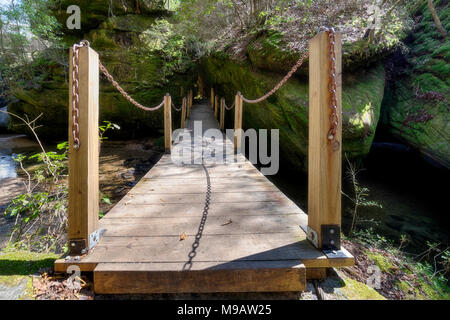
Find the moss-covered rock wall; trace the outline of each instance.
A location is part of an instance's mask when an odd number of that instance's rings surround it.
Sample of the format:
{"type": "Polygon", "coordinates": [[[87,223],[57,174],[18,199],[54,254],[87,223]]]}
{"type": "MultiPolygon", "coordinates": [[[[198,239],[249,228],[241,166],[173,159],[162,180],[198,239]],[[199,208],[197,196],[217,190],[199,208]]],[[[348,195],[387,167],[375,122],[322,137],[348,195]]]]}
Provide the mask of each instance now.
{"type": "MultiPolygon", "coordinates": [[[[173,31],[172,14],[164,9],[164,1],[144,1],[118,0],[108,1],[94,0],[86,1],[77,2],[81,9],[81,30],[68,30],[65,26],[63,40],[67,47],[62,56],[63,63],[68,62],[68,47],[82,39],[90,40],[90,46],[99,53],[100,59],[119,84],[136,100],[147,106],[154,106],[160,103],[166,93],[170,93],[174,102],[179,105],[182,98],[197,81],[196,65],[191,61],[186,52],[184,38],[173,31]]],[[[14,97],[8,107],[9,111],[19,114],[26,114],[31,118],[43,114],[39,121],[40,127],[37,132],[43,139],[65,139],[67,134],[68,108],[68,68],[51,60],[40,59],[39,63],[48,64],[47,74],[41,75],[31,84],[24,83],[12,89],[14,97]]],[[[120,125],[122,129],[108,133],[108,137],[132,138],[151,134],[163,128],[162,110],[148,112],[138,109],[127,101],[102,75],[100,85],[100,121],[107,120],[120,125]]],[[[65,10],[72,2],[63,0],[58,7],[53,8],[53,12],[63,26],[68,16],[65,10]]],[[[14,123],[9,127],[16,131],[25,130],[14,123]]],[[[178,115],[174,113],[173,120],[179,122],[178,115]]]]}
{"type": "MultiPolygon", "coordinates": [[[[244,104],[243,124],[244,128],[253,128],[280,129],[280,146],[281,158],[298,167],[306,168],[308,141],[308,118],[309,102],[308,79],[302,74],[307,74],[307,66],[295,75],[276,93],[263,102],[256,104],[244,104]]],[[[385,73],[382,64],[376,63],[369,68],[347,73],[344,70],[342,103],[343,107],[343,150],[350,158],[361,157],[368,153],[375,133],[380,113],[380,107],[384,92],[384,83],[385,73]]],[[[284,74],[280,72],[264,70],[257,68],[248,60],[238,61],[222,53],[215,53],[202,60],[200,72],[207,83],[215,87],[219,94],[224,96],[230,106],[236,92],[241,91],[247,98],[256,98],[261,96],[271,89],[280,81],[284,74]]],[[[232,118],[228,117],[228,127],[233,127],[232,118]]]]}
{"type": "MultiPolygon", "coordinates": [[[[390,75],[385,97],[383,103],[382,123],[384,128],[399,139],[420,150],[427,156],[444,166],[450,167],[450,124],[449,120],[450,82],[450,44],[448,38],[444,39],[435,27],[431,14],[425,2],[417,12],[415,18],[418,23],[407,42],[408,51],[398,54],[389,61],[390,75]]],[[[450,8],[447,1],[433,1],[443,26],[450,34],[450,8]]]]}

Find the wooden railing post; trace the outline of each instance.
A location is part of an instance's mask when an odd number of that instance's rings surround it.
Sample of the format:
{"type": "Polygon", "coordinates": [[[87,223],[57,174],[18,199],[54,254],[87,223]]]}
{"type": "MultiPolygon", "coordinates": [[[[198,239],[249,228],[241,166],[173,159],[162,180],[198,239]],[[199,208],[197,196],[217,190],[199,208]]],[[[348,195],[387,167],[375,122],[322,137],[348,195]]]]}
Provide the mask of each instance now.
{"type": "Polygon", "coordinates": [[[219,103],[218,100],[219,102],[219,98],[216,94],[215,98],[214,109],[214,115],[216,119],[217,121],[218,119],[219,103]]]}
{"type": "Polygon", "coordinates": [[[214,88],[211,88],[211,101],[210,99],[211,103],[211,107],[214,111],[214,88]]]}
{"type": "Polygon", "coordinates": [[[193,98],[193,93],[192,88],[189,92],[188,105],[187,116],[189,119],[190,115],[191,109],[192,108],[193,98]]]}
{"type": "Polygon", "coordinates": [[[166,153],[170,153],[171,152],[172,142],[172,129],[171,108],[171,96],[167,93],[165,97],[164,98],[164,131],[165,149],[166,153]]]}
{"type": "Polygon", "coordinates": [[[239,152],[240,152],[241,146],[242,133],[241,131],[242,127],[242,123],[243,103],[241,96],[240,98],[240,93],[238,93],[235,97],[235,121],[234,130],[235,128],[234,137],[234,150],[235,154],[239,152]]]}
{"type": "Polygon", "coordinates": [[[181,126],[179,127],[184,128],[185,126],[185,124],[186,112],[188,100],[187,98],[183,98],[182,105],[181,122],[181,126]]]}
{"type": "MultiPolygon", "coordinates": [[[[99,66],[98,53],[86,46],[79,49],[79,61],[78,65],[79,71],[78,81],[79,113],[78,123],[79,129],[79,150],[74,149],[72,102],[72,77],[70,77],[69,90],[69,167],[68,190],[68,238],[70,255],[80,255],[85,253],[97,243],[99,236],[98,232],[99,194],[99,134],[98,130],[99,112],[99,66]]],[[[68,75],[72,75],[72,57],[73,53],[71,49],[70,56],[70,71],[68,75]]]]}
{"type": "Polygon", "coordinates": [[[224,130],[225,111],[225,103],[223,97],[220,102],[220,129],[223,130],[224,130]]]}
{"type": "Polygon", "coordinates": [[[341,203],[341,165],[342,157],[341,153],[342,137],[341,72],[341,33],[335,33],[336,89],[337,111],[339,122],[334,139],[329,140],[330,120],[329,68],[330,64],[329,53],[328,33],[322,32],[310,40],[309,49],[309,117],[308,194],[308,237],[316,247],[324,249],[340,249],[341,203]]]}

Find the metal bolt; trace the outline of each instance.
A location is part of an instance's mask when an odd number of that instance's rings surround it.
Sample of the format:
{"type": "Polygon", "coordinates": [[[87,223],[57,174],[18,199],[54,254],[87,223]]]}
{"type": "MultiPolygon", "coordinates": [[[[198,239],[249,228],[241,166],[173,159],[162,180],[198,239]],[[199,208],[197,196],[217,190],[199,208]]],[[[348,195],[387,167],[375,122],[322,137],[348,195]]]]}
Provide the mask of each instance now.
{"type": "Polygon", "coordinates": [[[80,261],[80,257],[79,256],[75,256],[75,258],[74,259],[78,261],[79,259],[80,261]]]}
{"type": "Polygon", "coordinates": [[[335,230],[334,229],[330,229],[330,234],[334,234],[335,230]]]}
{"type": "Polygon", "coordinates": [[[81,252],[82,254],[86,254],[86,249],[82,249],[81,252]]]}
{"type": "Polygon", "coordinates": [[[334,241],[332,240],[330,240],[330,244],[333,245],[334,245],[334,241]]]}
{"type": "Polygon", "coordinates": [[[76,245],[75,241],[74,243],[73,241],[71,244],[72,247],[75,247],[76,245]]]}

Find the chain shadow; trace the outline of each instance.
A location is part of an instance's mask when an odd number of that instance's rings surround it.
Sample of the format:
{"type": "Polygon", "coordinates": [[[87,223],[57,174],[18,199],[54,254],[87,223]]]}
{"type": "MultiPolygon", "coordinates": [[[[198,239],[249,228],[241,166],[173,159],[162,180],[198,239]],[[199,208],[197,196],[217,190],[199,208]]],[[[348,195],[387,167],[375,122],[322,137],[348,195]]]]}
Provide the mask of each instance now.
{"type": "Polygon", "coordinates": [[[202,216],[195,239],[192,245],[192,249],[188,255],[188,260],[183,266],[183,271],[187,271],[191,269],[193,264],[193,260],[196,255],[200,242],[208,214],[211,197],[211,182],[209,174],[206,167],[203,162],[202,165],[206,175],[207,188],[205,196],[205,203],[202,216]]]}

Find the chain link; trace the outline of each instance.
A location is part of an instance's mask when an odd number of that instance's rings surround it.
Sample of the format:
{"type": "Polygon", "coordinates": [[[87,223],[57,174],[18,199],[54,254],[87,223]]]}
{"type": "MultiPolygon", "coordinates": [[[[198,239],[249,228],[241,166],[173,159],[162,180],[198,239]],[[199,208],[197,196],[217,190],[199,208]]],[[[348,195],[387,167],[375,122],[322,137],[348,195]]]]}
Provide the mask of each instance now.
{"type": "MultiPolygon", "coordinates": [[[[335,140],[337,130],[339,122],[339,117],[337,113],[336,82],[336,73],[335,36],[335,32],[334,28],[321,27],[318,31],[323,31],[328,33],[329,51],[329,87],[330,97],[329,106],[331,110],[330,119],[330,127],[327,138],[331,141],[335,140]]],[[[89,46],[89,41],[83,40],[78,44],[74,44],[73,49],[73,59],[72,63],[73,67],[72,78],[72,104],[73,126],[73,135],[74,147],[77,151],[80,145],[79,132],[79,93],[78,89],[79,79],[79,48],[85,46],[89,46]]],[[[247,99],[239,92],[237,93],[244,102],[252,104],[262,102],[279,90],[298,69],[309,56],[309,51],[305,51],[301,56],[297,62],[279,83],[271,90],[264,95],[257,99],[247,99]]],[[[136,101],[127,93],[121,87],[99,60],[99,67],[110,83],[131,103],[142,110],[149,111],[154,111],[160,109],[164,104],[164,99],[157,107],[146,107],[136,101]]],[[[177,111],[181,111],[186,104],[186,96],[182,101],[182,106],[177,109],[172,101],[172,107],[177,111]]],[[[234,108],[235,102],[229,108],[225,102],[225,98],[222,98],[226,111],[234,108]]],[[[336,140],[333,145],[333,149],[339,149],[339,144],[336,140]]]]}
{"type": "Polygon", "coordinates": [[[235,104],[235,102],[233,102],[233,103],[229,108],[226,104],[225,98],[222,98],[223,103],[226,110],[232,110],[234,108],[235,104]]]}
{"type": "Polygon", "coordinates": [[[330,128],[327,136],[330,141],[334,141],[333,145],[333,150],[336,151],[339,147],[339,142],[335,141],[337,128],[339,123],[339,117],[337,111],[337,104],[336,91],[337,87],[336,80],[337,77],[336,72],[336,66],[335,43],[335,32],[334,28],[330,28],[326,31],[328,32],[329,52],[328,59],[329,57],[329,84],[328,86],[330,95],[329,108],[331,109],[330,120],[330,128]]]}
{"type": "Polygon", "coordinates": [[[305,59],[309,56],[309,51],[306,51],[306,52],[302,54],[300,58],[297,62],[281,81],[271,90],[260,98],[252,100],[245,98],[239,91],[238,94],[242,99],[244,101],[251,104],[258,103],[263,101],[273,94],[283,86],[286,82],[297,70],[303,63],[305,59]]]}
{"type": "Polygon", "coordinates": [[[164,99],[161,103],[155,107],[147,107],[134,100],[129,94],[125,92],[121,86],[115,81],[113,77],[103,65],[100,60],[99,63],[99,69],[101,70],[108,80],[122,95],[124,97],[131,103],[137,107],[143,110],[148,111],[154,111],[160,109],[164,104],[164,99]]]}
{"type": "Polygon", "coordinates": [[[180,108],[176,108],[175,104],[174,104],[172,100],[171,102],[172,108],[176,111],[178,112],[182,110],[182,108],[186,105],[187,99],[188,98],[184,97],[182,99],[182,106],[180,108]]]}
{"type": "Polygon", "coordinates": [[[87,40],[83,40],[78,44],[74,44],[72,48],[72,124],[73,144],[73,148],[78,151],[80,147],[80,140],[79,135],[80,131],[79,124],[79,49],[85,46],[89,48],[89,43],[87,40]]]}

